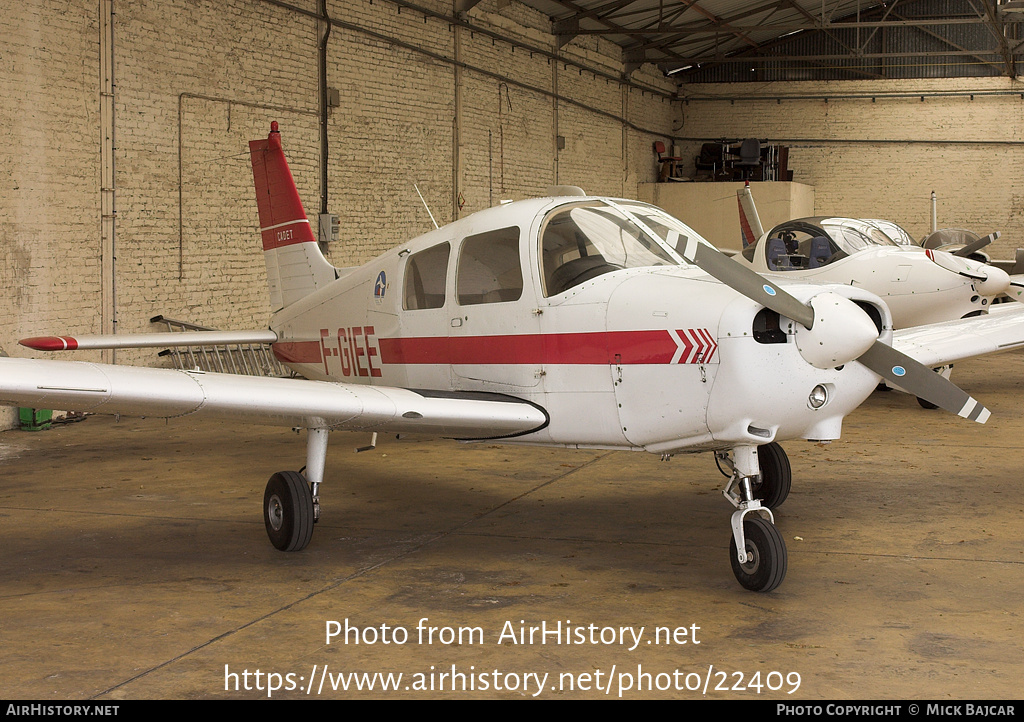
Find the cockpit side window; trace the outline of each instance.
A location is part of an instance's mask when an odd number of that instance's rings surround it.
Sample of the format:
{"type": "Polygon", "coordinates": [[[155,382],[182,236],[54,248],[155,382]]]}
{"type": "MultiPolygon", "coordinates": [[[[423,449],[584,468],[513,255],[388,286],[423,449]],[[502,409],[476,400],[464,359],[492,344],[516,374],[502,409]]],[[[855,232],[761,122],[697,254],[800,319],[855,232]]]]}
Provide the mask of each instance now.
{"type": "Polygon", "coordinates": [[[415,310],[439,308],[445,306],[445,294],[447,270],[450,251],[450,244],[446,242],[409,256],[406,266],[403,296],[403,307],[407,310],[415,310]]]}
{"type": "Polygon", "coordinates": [[[466,237],[460,249],[456,286],[459,305],[469,305],[515,301],[521,297],[523,289],[523,279],[519,251],[520,231],[519,227],[510,227],[466,237]]]}

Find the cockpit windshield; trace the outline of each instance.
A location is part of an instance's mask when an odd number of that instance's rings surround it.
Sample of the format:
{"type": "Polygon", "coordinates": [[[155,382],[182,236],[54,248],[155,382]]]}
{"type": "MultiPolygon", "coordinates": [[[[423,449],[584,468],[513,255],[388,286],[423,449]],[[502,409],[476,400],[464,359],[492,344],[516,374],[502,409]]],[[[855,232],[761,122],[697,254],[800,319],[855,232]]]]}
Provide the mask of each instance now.
{"type": "Polygon", "coordinates": [[[873,225],[851,219],[842,219],[834,218],[825,220],[822,224],[832,237],[845,252],[852,253],[873,246],[881,246],[890,247],[898,245],[881,229],[873,225]]]}
{"type": "Polygon", "coordinates": [[[622,269],[655,266],[679,266],[685,263],[666,239],[694,233],[683,224],[656,208],[631,202],[623,202],[621,206],[597,201],[591,201],[557,209],[546,219],[541,231],[541,262],[546,296],[552,296],[603,274],[622,269]]]}
{"type": "Polygon", "coordinates": [[[914,239],[907,231],[897,224],[891,221],[876,219],[864,219],[864,222],[872,225],[884,232],[886,236],[893,240],[896,244],[904,246],[917,246],[918,244],[914,239]]]}

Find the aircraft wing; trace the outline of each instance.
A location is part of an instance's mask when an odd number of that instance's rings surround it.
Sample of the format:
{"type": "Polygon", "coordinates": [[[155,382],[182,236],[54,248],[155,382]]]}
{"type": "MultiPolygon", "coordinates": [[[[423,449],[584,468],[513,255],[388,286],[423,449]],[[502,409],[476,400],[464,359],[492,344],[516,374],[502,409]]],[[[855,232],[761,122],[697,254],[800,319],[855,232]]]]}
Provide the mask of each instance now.
{"type": "Polygon", "coordinates": [[[473,439],[498,438],[524,434],[545,427],[548,419],[545,411],[531,403],[501,394],[442,392],[297,379],[274,378],[76,362],[9,358],[0,358],[0,404],[137,416],[174,417],[195,414],[280,426],[395,432],[412,432],[473,439]]]}
{"type": "Polygon", "coordinates": [[[903,329],[894,332],[893,347],[925,365],[935,367],[970,358],[1024,347],[1024,305],[1017,303],[1005,303],[993,307],[987,315],[903,329]]]}

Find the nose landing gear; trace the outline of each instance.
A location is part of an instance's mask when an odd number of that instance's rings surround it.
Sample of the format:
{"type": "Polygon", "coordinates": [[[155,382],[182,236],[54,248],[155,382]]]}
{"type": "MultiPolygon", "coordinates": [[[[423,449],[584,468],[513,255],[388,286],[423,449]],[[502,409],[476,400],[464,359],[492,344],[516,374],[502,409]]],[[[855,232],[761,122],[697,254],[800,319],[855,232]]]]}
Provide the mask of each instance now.
{"type": "Polygon", "coordinates": [[[764,592],[772,591],[779,586],[785,577],[788,565],[787,552],[783,538],[774,524],[760,517],[751,517],[743,522],[743,540],[746,561],[740,562],[735,534],[730,544],[731,565],[736,578],[743,587],[751,591],[764,592]]]}
{"type": "Polygon", "coordinates": [[[730,546],[731,567],[738,582],[748,590],[762,592],[772,591],[784,581],[788,563],[787,551],[783,538],[774,524],[774,517],[768,505],[778,506],[785,500],[791,485],[791,470],[785,453],[778,444],[774,443],[760,447],[746,446],[733,448],[731,459],[727,452],[715,452],[719,463],[725,462],[732,472],[723,494],[737,509],[731,517],[732,539],[730,546]],[[764,502],[754,496],[761,496],[764,502]]]}

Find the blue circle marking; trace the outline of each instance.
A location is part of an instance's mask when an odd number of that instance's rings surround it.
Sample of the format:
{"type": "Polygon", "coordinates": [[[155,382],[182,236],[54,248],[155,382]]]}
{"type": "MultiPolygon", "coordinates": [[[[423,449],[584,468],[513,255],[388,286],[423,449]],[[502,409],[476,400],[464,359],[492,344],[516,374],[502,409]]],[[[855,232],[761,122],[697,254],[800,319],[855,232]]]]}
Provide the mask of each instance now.
{"type": "Polygon", "coordinates": [[[895,376],[900,377],[906,375],[906,368],[897,365],[892,368],[892,371],[895,376]]]}
{"type": "Polygon", "coordinates": [[[770,296],[774,296],[777,294],[776,293],[775,289],[770,286],[766,284],[764,285],[763,286],[763,291],[770,296]]]}

